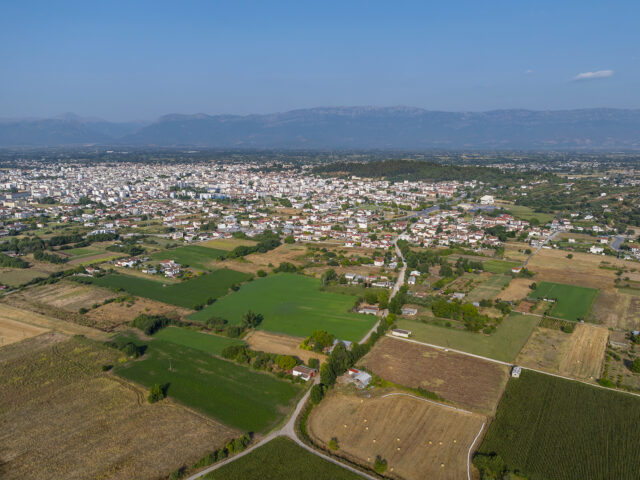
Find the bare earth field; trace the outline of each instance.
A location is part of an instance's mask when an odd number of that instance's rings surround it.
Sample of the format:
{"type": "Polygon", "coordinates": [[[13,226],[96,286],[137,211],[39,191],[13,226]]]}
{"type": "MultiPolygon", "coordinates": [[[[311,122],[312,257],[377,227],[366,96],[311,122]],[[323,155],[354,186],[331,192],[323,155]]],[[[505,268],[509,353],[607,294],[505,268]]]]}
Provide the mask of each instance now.
{"type": "Polygon", "coordinates": [[[256,330],[253,330],[248,336],[243,339],[248,343],[251,349],[264,352],[295,356],[307,363],[310,358],[316,358],[322,363],[326,359],[325,355],[301,349],[299,346],[304,339],[299,337],[295,337],[279,334],[256,330]]]}
{"type": "Polygon", "coordinates": [[[85,339],[67,339],[55,333],[45,335],[0,349],[0,476],[4,479],[98,479],[166,478],[169,473],[184,463],[191,463],[237,434],[233,430],[197,415],[167,400],[153,404],[146,403],[146,393],[108,373],[101,372],[100,365],[117,361],[118,352],[85,339]],[[49,343],[38,340],[50,335],[55,335],[49,343]]]}
{"type": "Polygon", "coordinates": [[[387,460],[388,468],[384,475],[409,480],[427,479],[432,480],[458,480],[467,478],[467,453],[485,420],[484,416],[459,411],[405,395],[383,397],[363,398],[333,391],[313,410],[309,418],[308,429],[311,436],[317,443],[325,445],[333,438],[337,439],[339,450],[335,453],[371,468],[377,455],[387,460]]]}
{"type": "Polygon", "coordinates": [[[0,303],[0,318],[8,319],[57,331],[70,335],[83,335],[89,338],[103,341],[108,339],[108,335],[99,330],[89,327],[69,322],[52,317],[43,315],[7,304],[0,303]]]}
{"type": "Polygon", "coordinates": [[[626,330],[635,330],[640,329],[640,297],[618,292],[614,289],[609,289],[600,291],[593,306],[591,313],[596,321],[608,327],[626,330]]]}
{"type": "Polygon", "coordinates": [[[476,409],[485,413],[494,412],[508,379],[508,370],[506,366],[459,354],[387,337],[382,337],[360,363],[384,379],[399,384],[414,388],[420,387],[436,393],[443,398],[465,408],[476,409]]]}
{"type": "Polygon", "coordinates": [[[222,268],[228,268],[246,273],[255,274],[258,270],[262,269],[269,272],[276,267],[282,262],[288,262],[298,266],[303,263],[297,258],[306,253],[306,247],[298,244],[283,244],[275,249],[264,253],[256,253],[248,255],[240,260],[232,260],[234,259],[225,260],[218,265],[222,268]]]}
{"type": "Polygon", "coordinates": [[[501,292],[498,296],[501,300],[507,301],[516,302],[526,297],[532,290],[528,287],[535,281],[527,278],[514,278],[509,284],[506,289],[501,292]]]}
{"type": "Polygon", "coordinates": [[[567,355],[560,361],[560,372],[567,375],[594,380],[600,376],[609,334],[608,330],[602,327],[588,324],[578,324],[571,335],[567,355]]]}
{"type": "Polygon", "coordinates": [[[90,285],[83,285],[71,282],[62,281],[55,284],[38,286],[26,289],[19,293],[13,295],[20,295],[32,302],[50,305],[57,308],[61,308],[72,312],[76,312],[83,307],[88,308],[97,303],[101,303],[105,300],[116,297],[113,291],[90,285]]]}
{"type": "Polygon", "coordinates": [[[47,329],[17,321],[2,317],[0,317],[0,347],[2,347],[14,343],[39,335],[48,331],[47,329]]]}
{"type": "Polygon", "coordinates": [[[106,331],[114,331],[120,326],[131,321],[140,314],[157,315],[163,315],[171,318],[175,317],[182,318],[194,311],[166,304],[153,300],[136,297],[134,304],[123,302],[112,302],[89,311],[86,315],[95,322],[96,327],[106,331]]]}
{"type": "Polygon", "coordinates": [[[570,341],[570,335],[559,330],[540,327],[536,327],[532,335],[518,356],[515,363],[527,367],[555,373],[559,373],[561,360],[567,355],[570,341]]]}

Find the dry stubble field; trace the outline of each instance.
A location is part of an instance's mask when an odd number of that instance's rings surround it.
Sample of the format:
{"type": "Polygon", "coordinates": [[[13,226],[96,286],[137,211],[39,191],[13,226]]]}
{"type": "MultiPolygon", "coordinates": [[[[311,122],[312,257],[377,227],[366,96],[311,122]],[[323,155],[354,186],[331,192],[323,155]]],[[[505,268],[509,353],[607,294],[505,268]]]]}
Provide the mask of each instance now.
{"type": "Polygon", "coordinates": [[[596,298],[592,310],[592,314],[594,318],[605,326],[625,330],[635,330],[640,329],[640,297],[619,292],[612,288],[607,290],[601,290],[596,298]]]}
{"type": "Polygon", "coordinates": [[[248,343],[251,349],[264,352],[295,356],[307,363],[310,358],[316,358],[322,363],[326,359],[325,355],[301,349],[299,346],[304,339],[299,337],[295,337],[262,331],[254,330],[248,336],[243,339],[248,343]]]}
{"type": "Polygon", "coordinates": [[[528,278],[516,278],[512,279],[507,288],[499,293],[498,296],[501,300],[515,302],[519,301],[527,297],[531,291],[530,286],[535,281],[528,278]]]}
{"type": "Polygon", "coordinates": [[[48,331],[47,329],[6,318],[0,317],[0,347],[2,347],[14,343],[39,335],[48,331]]]}
{"type": "Polygon", "coordinates": [[[361,361],[362,365],[384,379],[399,384],[414,388],[420,387],[436,393],[443,398],[465,408],[476,409],[485,413],[494,412],[508,379],[508,370],[505,366],[464,355],[437,349],[388,337],[382,337],[374,347],[361,361]]]}
{"type": "Polygon", "coordinates": [[[95,323],[96,327],[106,331],[114,331],[120,326],[128,323],[140,314],[157,315],[161,315],[173,318],[182,318],[194,312],[191,310],[167,304],[153,300],[136,297],[135,302],[112,302],[89,311],[86,315],[89,318],[95,323]]]}
{"type": "Polygon", "coordinates": [[[459,480],[467,477],[467,452],[485,420],[482,415],[462,412],[447,407],[404,395],[368,398],[334,391],[313,410],[308,421],[308,430],[313,440],[326,447],[332,438],[336,438],[340,449],[336,453],[358,463],[372,467],[376,456],[381,455],[388,463],[387,475],[408,480],[428,479],[433,480],[459,480]]]}
{"type": "Polygon", "coordinates": [[[166,400],[155,404],[146,403],[146,393],[114,376],[101,371],[100,365],[117,362],[119,352],[83,338],[69,338],[52,332],[0,349],[0,477],[4,479],[77,479],[96,478],[105,479],[164,478],[183,463],[191,463],[239,433],[166,400]]]}

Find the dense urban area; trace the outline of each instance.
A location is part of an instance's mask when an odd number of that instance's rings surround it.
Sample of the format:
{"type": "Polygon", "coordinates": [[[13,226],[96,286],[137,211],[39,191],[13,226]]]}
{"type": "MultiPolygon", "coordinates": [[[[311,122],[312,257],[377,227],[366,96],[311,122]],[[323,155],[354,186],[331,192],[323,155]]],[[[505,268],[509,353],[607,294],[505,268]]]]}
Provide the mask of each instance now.
{"type": "Polygon", "coordinates": [[[294,478],[300,469],[331,479],[637,479],[640,465],[640,255],[640,174],[634,154],[437,152],[426,154],[383,152],[266,152],[85,148],[2,151],[0,161],[0,478],[122,478],[195,479],[294,478]]]}

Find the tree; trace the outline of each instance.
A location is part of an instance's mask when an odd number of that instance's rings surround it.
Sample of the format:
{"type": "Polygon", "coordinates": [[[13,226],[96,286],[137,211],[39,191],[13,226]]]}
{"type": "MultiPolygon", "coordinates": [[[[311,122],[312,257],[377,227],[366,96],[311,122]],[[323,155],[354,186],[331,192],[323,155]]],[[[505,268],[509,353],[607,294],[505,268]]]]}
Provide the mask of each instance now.
{"type": "Polygon", "coordinates": [[[258,313],[255,313],[250,310],[243,316],[244,324],[249,328],[255,328],[261,323],[263,319],[263,315],[258,313]]]}
{"type": "Polygon", "coordinates": [[[310,358],[308,361],[308,365],[310,368],[317,369],[319,368],[319,360],[316,358],[310,358]]]}
{"type": "Polygon", "coordinates": [[[163,399],[166,397],[166,392],[168,385],[166,384],[163,385],[159,384],[155,384],[150,388],[150,392],[148,398],[149,403],[154,403],[163,399]]]}
{"type": "Polygon", "coordinates": [[[374,470],[379,474],[381,474],[385,472],[387,468],[387,461],[384,459],[379,455],[377,455],[374,464],[374,470]]]}
{"type": "Polygon", "coordinates": [[[640,373],[640,357],[638,357],[632,362],[631,363],[630,367],[629,367],[632,372],[636,373],[640,373]]]}
{"type": "Polygon", "coordinates": [[[317,384],[316,384],[311,388],[310,395],[310,399],[313,404],[318,404],[322,399],[324,395],[323,389],[321,385],[317,384]]]}
{"type": "Polygon", "coordinates": [[[291,235],[290,235],[286,237],[285,236],[284,243],[288,244],[292,244],[295,243],[295,240],[293,236],[291,235]]]}
{"type": "Polygon", "coordinates": [[[294,368],[297,364],[297,360],[293,356],[287,355],[279,355],[276,360],[276,362],[279,368],[283,370],[290,370],[294,368]]]}
{"type": "Polygon", "coordinates": [[[257,276],[260,277],[265,277],[267,274],[265,270],[261,269],[260,268],[257,272],[257,276]]]}

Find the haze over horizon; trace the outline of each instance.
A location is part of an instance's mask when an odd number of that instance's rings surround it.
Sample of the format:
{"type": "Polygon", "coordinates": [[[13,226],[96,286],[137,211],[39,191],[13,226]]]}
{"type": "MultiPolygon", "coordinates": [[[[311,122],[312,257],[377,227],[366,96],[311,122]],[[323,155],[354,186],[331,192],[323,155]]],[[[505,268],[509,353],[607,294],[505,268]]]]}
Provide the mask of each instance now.
{"type": "Polygon", "coordinates": [[[380,2],[324,3],[320,6],[288,2],[181,3],[151,2],[89,4],[73,1],[56,4],[35,1],[5,5],[0,24],[0,41],[7,47],[0,54],[5,71],[0,84],[0,118],[49,118],[71,112],[83,117],[97,117],[111,121],[153,121],[165,114],[264,114],[323,106],[409,106],[435,111],[459,112],[510,109],[553,110],[592,108],[640,108],[640,55],[636,52],[640,36],[635,24],[640,13],[640,5],[628,1],[589,6],[572,0],[558,5],[549,1],[526,5],[503,1],[485,5],[469,2],[433,6],[417,2],[406,3],[402,9],[380,2]]]}

